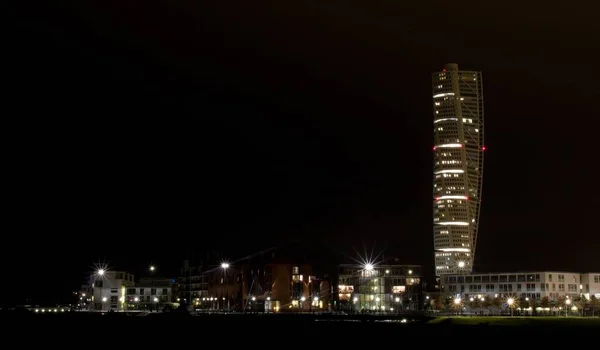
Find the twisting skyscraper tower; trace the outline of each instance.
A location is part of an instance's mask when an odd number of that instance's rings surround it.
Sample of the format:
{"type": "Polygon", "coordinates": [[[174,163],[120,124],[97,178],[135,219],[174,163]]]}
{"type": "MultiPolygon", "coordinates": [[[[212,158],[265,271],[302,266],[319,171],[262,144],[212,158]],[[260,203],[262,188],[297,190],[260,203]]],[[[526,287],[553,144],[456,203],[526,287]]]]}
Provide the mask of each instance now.
{"type": "Polygon", "coordinates": [[[436,274],[441,275],[471,272],[475,255],[481,202],[483,167],[483,125],[483,101],[481,72],[467,71],[458,71],[458,64],[447,64],[443,70],[433,74],[433,124],[434,128],[433,165],[433,222],[436,274]]]}

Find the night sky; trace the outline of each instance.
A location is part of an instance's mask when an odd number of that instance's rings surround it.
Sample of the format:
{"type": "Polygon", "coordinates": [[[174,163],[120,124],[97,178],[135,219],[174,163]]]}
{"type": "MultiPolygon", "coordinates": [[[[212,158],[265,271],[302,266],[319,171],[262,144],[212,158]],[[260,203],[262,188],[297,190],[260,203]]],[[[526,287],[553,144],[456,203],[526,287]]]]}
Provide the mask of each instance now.
{"type": "Polygon", "coordinates": [[[431,73],[453,61],[463,70],[483,70],[486,144],[481,221],[475,268],[482,271],[550,269],[600,271],[600,238],[595,220],[600,205],[595,196],[600,90],[597,71],[600,67],[599,5],[590,1],[583,7],[573,2],[540,6],[522,2],[441,1],[419,2],[307,1],[303,4],[214,1],[171,1],[166,5],[124,5],[122,1],[10,10],[11,37],[5,44],[4,78],[5,156],[7,219],[2,243],[9,273],[33,298],[56,298],[81,282],[82,272],[99,260],[108,260],[115,269],[130,269],[139,274],[151,261],[172,276],[190,251],[220,250],[234,258],[294,239],[334,254],[356,255],[353,248],[373,247],[408,263],[432,266],[432,120],[431,73]]]}

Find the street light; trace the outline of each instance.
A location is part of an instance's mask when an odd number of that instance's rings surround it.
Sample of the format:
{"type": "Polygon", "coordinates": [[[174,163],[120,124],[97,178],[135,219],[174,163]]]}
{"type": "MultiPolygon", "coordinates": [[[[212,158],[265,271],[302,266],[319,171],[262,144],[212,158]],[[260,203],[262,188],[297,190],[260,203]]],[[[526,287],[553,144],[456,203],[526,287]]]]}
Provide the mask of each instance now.
{"type": "Polygon", "coordinates": [[[155,271],[155,266],[151,265],[149,268],[150,271],[153,272],[155,271]]]}
{"type": "Polygon", "coordinates": [[[103,276],[105,273],[106,272],[105,269],[101,269],[103,268],[97,270],[97,275],[99,276],[103,276]]]}
{"type": "Polygon", "coordinates": [[[508,298],[507,301],[507,303],[510,309],[511,317],[513,316],[513,311],[514,299],[512,298],[508,298]]]}
{"type": "Polygon", "coordinates": [[[570,299],[566,299],[565,302],[566,305],[565,310],[565,316],[569,316],[568,315],[569,306],[571,305],[571,301],[570,299]]]}
{"type": "Polygon", "coordinates": [[[364,269],[367,271],[372,271],[374,268],[373,264],[369,263],[368,263],[364,265],[364,269]]]}
{"type": "Polygon", "coordinates": [[[224,263],[221,263],[221,268],[224,269],[228,269],[230,266],[230,264],[226,262],[222,262],[224,263]]]}

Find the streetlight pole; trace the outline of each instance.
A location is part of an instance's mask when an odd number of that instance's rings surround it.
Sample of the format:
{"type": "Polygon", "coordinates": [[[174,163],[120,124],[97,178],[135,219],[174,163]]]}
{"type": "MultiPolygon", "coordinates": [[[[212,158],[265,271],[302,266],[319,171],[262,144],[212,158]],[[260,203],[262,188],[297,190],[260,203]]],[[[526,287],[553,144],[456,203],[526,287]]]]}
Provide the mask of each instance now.
{"type": "Polygon", "coordinates": [[[513,315],[513,310],[514,300],[513,298],[509,298],[507,301],[507,303],[510,309],[510,314],[512,318],[513,315]]]}
{"type": "MultiPolygon", "coordinates": [[[[222,262],[220,266],[222,270],[224,276],[223,277],[223,289],[228,288],[224,286],[227,285],[228,285],[227,280],[227,274],[229,267],[230,269],[230,264],[227,262],[222,262]]],[[[228,304],[227,309],[229,312],[229,300],[228,298],[227,302],[228,304]]],[[[224,301],[223,303],[223,308],[225,308],[224,301]]],[[[227,293],[223,293],[224,296],[227,293]]],[[[225,299],[226,298],[223,298],[223,302],[225,299]]]]}
{"type": "MultiPolygon", "coordinates": [[[[152,296],[152,291],[154,288],[154,273],[156,269],[156,267],[150,264],[149,269],[151,277],[151,298],[152,296]]],[[[153,310],[153,305],[151,300],[150,307],[150,312],[154,311],[153,310]]],[[[156,297],[153,298],[156,299],[156,297]]],[[[156,291],[155,292],[156,294],[156,291]]]]}

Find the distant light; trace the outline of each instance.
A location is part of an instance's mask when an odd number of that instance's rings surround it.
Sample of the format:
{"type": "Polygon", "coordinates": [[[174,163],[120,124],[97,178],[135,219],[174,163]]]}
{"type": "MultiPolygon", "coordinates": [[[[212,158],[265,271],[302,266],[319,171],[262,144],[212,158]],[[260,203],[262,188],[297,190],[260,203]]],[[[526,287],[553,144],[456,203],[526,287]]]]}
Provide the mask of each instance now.
{"type": "Polygon", "coordinates": [[[374,268],[373,264],[369,263],[367,263],[366,265],[365,263],[364,269],[367,271],[372,271],[374,268]]]}
{"type": "Polygon", "coordinates": [[[149,269],[151,271],[155,271],[155,266],[150,266],[149,269]]]}
{"type": "Polygon", "coordinates": [[[465,267],[465,263],[464,261],[460,261],[459,263],[458,261],[458,266],[459,268],[463,268],[465,267]]]}
{"type": "Polygon", "coordinates": [[[105,274],[105,270],[103,269],[99,269],[97,272],[97,273],[99,276],[103,276],[105,274]]]}
{"type": "Polygon", "coordinates": [[[481,150],[484,151],[486,150],[486,147],[484,146],[483,145],[481,150]]]}
{"type": "Polygon", "coordinates": [[[446,72],[446,68],[444,68],[443,67],[442,72],[446,72]]]}
{"type": "Polygon", "coordinates": [[[438,148],[436,146],[433,146],[433,151],[434,151],[438,148]]]}
{"type": "Polygon", "coordinates": [[[228,269],[230,266],[230,264],[225,262],[221,264],[221,268],[226,269],[228,269]]]}

